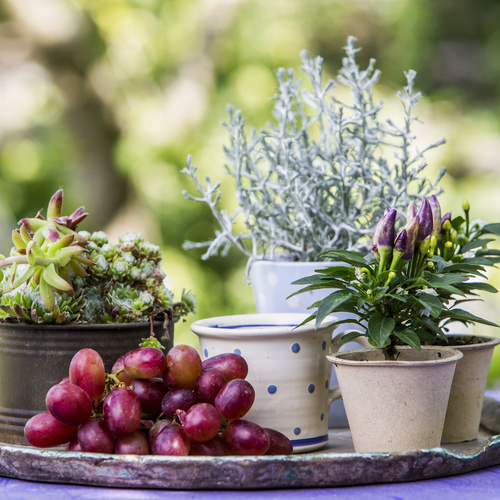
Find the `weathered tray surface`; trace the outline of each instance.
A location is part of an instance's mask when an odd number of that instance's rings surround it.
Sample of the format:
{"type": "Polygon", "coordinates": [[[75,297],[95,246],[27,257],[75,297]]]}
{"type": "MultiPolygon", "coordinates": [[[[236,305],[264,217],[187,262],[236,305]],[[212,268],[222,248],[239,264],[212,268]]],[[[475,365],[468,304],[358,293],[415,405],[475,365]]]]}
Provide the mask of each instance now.
{"type": "Polygon", "coordinates": [[[0,476],[45,482],[80,484],[115,487],[177,489],[191,490],[200,489],[259,489],[305,487],[325,487],[409,481],[454,475],[500,464],[500,403],[486,397],[483,408],[482,428],[478,440],[432,449],[390,454],[377,453],[369,454],[355,453],[348,429],[330,429],[330,444],[320,451],[289,456],[239,457],[179,457],[112,455],[36,449],[28,446],[0,445],[0,476]]]}

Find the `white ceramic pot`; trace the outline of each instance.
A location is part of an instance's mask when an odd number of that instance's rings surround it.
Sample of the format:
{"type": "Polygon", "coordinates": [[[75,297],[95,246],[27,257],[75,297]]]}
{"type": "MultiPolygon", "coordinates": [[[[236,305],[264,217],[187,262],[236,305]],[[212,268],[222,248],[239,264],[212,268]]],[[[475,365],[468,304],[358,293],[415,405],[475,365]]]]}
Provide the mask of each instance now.
{"type": "Polygon", "coordinates": [[[353,442],[356,452],[397,452],[432,448],[440,446],[448,401],[456,364],[463,356],[461,352],[447,347],[425,347],[418,351],[407,347],[398,348],[398,357],[396,361],[386,361],[380,349],[362,349],[328,356],[335,369],[346,411],[353,442]]]}
{"type": "Polygon", "coordinates": [[[248,363],[249,370],[247,379],[254,387],[256,394],[253,406],[244,418],[267,428],[273,428],[285,434],[292,442],[295,452],[311,451],[322,447],[328,443],[328,415],[332,394],[329,388],[330,365],[325,356],[337,348],[332,341],[333,326],[331,316],[323,328],[316,329],[312,323],[296,328],[308,315],[281,313],[277,314],[250,314],[218,317],[200,320],[191,324],[191,329],[199,338],[202,360],[221,353],[235,352],[242,355],[248,363]]]}
{"type": "Polygon", "coordinates": [[[322,299],[329,294],[332,290],[320,290],[303,293],[287,299],[293,293],[301,289],[303,287],[290,284],[301,278],[314,274],[317,269],[323,269],[333,263],[321,262],[277,261],[260,260],[252,262],[251,269],[252,285],[257,313],[305,313],[314,302],[322,299]]]}
{"type": "MultiPolygon", "coordinates": [[[[318,290],[306,292],[286,299],[293,293],[301,289],[303,287],[290,284],[301,278],[315,274],[316,270],[335,265],[342,265],[341,263],[327,262],[273,261],[259,260],[252,263],[251,270],[252,285],[257,313],[307,313],[310,306],[315,302],[321,300],[333,291],[330,289],[318,290]]],[[[329,415],[329,427],[346,427],[348,424],[343,402],[340,398],[331,404],[329,415]]],[[[344,351],[368,346],[363,343],[351,342],[342,346],[340,350],[344,351]]],[[[355,324],[343,324],[337,326],[335,333],[356,328],[355,324]]],[[[336,387],[337,381],[333,369],[330,378],[332,387],[336,387]]],[[[343,320],[351,317],[346,313],[335,315],[343,320]]]]}
{"type": "MultiPolygon", "coordinates": [[[[477,439],[480,424],[482,405],[490,366],[494,348],[500,343],[500,339],[492,337],[481,337],[485,342],[452,347],[463,353],[463,357],[457,364],[451,389],[442,438],[442,443],[455,443],[477,439]]],[[[468,335],[457,335],[467,337],[468,335]]]]}

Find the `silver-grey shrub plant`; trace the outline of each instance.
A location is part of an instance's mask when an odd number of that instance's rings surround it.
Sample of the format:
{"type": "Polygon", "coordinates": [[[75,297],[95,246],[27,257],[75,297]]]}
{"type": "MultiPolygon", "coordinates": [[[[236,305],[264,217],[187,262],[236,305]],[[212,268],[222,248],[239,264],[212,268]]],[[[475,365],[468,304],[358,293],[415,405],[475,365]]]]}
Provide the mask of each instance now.
{"type": "Polygon", "coordinates": [[[230,143],[224,147],[227,173],[234,178],[235,194],[238,207],[231,215],[218,207],[221,199],[220,183],[213,183],[207,175],[204,187],[198,178],[198,170],[189,154],[183,172],[192,177],[200,196],[192,196],[184,190],[184,197],[208,205],[219,227],[212,242],[184,242],[184,249],[208,248],[202,258],[226,254],[232,245],[248,256],[246,274],[247,282],[251,263],[257,259],[313,261],[320,252],[335,249],[366,251],[373,228],[386,208],[404,209],[411,201],[439,193],[437,186],[444,172],[443,167],[433,183],[422,174],[428,164],[423,154],[445,142],[440,140],[421,149],[417,147],[411,126],[417,119],[412,110],[422,94],[414,90],[415,70],[405,72],[407,84],[397,95],[402,103],[402,117],[399,124],[393,120],[380,118],[384,102],[375,102],[373,91],[380,75],[372,58],[365,70],[361,70],[356,60],[356,38],[349,36],[341,67],[335,80],[330,78],[323,86],[323,61],[322,57],[311,58],[306,51],[302,52],[302,70],[307,78],[305,82],[297,78],[293,69],[279,68],[276,73],[278,85],[274,98],[273,114],[274,121],[258,132],[254,129],[247,133],[241,112],[228,105],[228,121],[224,124],[229,133],[230,143]],[[351,97],[346,102],[336,95],[339,85],[346,86],[351,97]]]}

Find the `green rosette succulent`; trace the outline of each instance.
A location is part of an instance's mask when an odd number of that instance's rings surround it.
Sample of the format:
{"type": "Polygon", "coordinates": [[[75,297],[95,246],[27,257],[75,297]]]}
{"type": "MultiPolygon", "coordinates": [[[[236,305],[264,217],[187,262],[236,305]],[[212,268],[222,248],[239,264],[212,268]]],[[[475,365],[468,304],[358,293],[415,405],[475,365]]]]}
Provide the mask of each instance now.
{"type": "Polygon", "coordinates": [[[79,323],[127,323],[153,320],[174,321],[194,311],[196,304],[194,296],[189,292],[183,291],[180,300],[175,300],[173,294],[164,284],[165,274],[161,267],[162,253],[159,247],[148,242],[140,234],[128,233],[120,237],[116,245],[110,242],[107,234],[101,230],[93,233],[76,231],[76,225],[88,215],[82,206],[69,216],[61,216],[63,193],[61,189],[52,196],[48,206],[46,220],[40,213],[34,218],[22,219],[12,236],[14,245],[9,257],[0,259],[0,270],[5,270],[1,277],[0,288],[0,319],[7,321],[56,324],[79,323]]]}

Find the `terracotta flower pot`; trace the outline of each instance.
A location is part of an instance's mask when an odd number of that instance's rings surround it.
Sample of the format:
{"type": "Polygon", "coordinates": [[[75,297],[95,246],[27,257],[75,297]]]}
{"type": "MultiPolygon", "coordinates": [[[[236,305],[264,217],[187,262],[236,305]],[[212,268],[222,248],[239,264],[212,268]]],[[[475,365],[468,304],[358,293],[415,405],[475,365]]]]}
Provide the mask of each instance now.
{"type": "Polygon", "coordinates": [[[398,349],[398,357],[396,361],[386,361],[379,349],[362,349],[328,356],[335,369],[346,411],[354,446],[357,452],[395,452],[438,447],[440,444],[448,401],[455,367],[463,353],[446,347],[426,347],[419,351],[409,348],[403,347],[398,349]]]}
{"type": "MultiPolygon", "coordinates": [[[[0,323],[0,442],[12,444],[26,444],[23,431],[25,423],[34,415],[46,410],[45,397],[48,390],[67,376],[71,359],[78,350],[85,348],[94,348],[101,356],[109,373],[116,359],[125,352],[137,348],[142,339],[150,336],[150,323],[137,323],[94,325],[37,325],[13,323],[0,323]]],[[[159,341],[163,331],[163,322],[154,323],[154,331],[159,341]]],[[[173,345],[173,331],[170,340],[163,343],[167,349],[173,345]]]]}
{"type": "MultiPolygon", "coordinates": [[[[484,392],[486,388],[488,375],[494,348],[500,343],[500,339],[492,337],[481,337],[484,342],[465,345],[453,345],[453,348],[463,353],[463,357],[457,364],[450,394],[442,438],[442,443],[454,443],[473,440],[477,438],[479,429],[484,392]]],[[[466,335],[450,335],[450,337],[469,337],[466,335]]]]}

